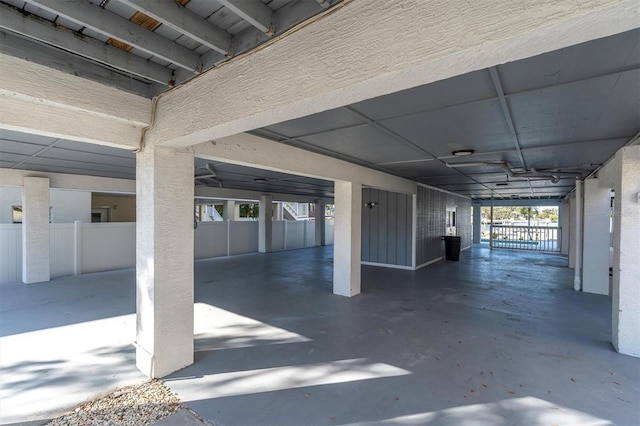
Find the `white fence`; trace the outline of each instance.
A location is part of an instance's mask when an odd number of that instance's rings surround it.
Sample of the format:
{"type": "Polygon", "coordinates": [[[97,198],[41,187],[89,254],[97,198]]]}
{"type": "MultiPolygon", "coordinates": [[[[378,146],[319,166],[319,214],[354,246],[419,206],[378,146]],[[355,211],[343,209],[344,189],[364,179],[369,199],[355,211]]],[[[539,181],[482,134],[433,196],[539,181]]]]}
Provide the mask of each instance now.
{"type": "MultiPolygon", "coordinates": [[[[135,251],[136,235],[135,223],[77,223],[73,224],[50,224],[50,273],[52,278],[71,275],[134,267],[136,255],[135,251]]],[[[258,221],[227,221],[225,222],[200,222],[194,233],[194,258],[201,259],[258,252],[258,221]]],[[[21,282],[22,278],[22,229],[20,224],[0,224],[0,285],[21,282]]],[[[287,250],[315,246],[315,223],[310,221],[275,221],[273,225],[272,238],[272,247],[274,251],[287,250]]],[[[327,245],[333,244],[333,223],[326,222],[325,240],[327,245]]]]}

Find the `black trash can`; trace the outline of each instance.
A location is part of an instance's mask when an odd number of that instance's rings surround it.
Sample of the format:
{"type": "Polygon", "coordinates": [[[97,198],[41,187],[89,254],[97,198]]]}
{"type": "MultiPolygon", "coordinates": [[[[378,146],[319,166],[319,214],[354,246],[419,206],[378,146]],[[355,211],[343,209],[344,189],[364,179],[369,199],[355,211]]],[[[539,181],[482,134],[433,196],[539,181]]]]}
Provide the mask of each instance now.
{"type": "Polygon", "coordinates": [[[457,236],[445,236],[445,254],[447,260],[459,261],[461,248],[461,237],[457,236]]]}

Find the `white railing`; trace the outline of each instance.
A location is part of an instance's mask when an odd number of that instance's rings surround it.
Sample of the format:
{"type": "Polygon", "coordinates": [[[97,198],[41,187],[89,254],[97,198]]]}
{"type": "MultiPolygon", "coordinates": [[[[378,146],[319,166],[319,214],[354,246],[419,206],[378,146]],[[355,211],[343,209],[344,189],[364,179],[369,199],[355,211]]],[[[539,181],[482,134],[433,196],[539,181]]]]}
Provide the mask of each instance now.
{"type": "MultiPolygon", "coordinates": [[[[50,224],[50,273],[52,278],[64,276],[134,267],[136,259],[136,223],[77,223],[68,224],[50,224]]],[[[222,222],[200,222],[194,232],[194,259],[201,259],[258,252],[259,221],[224,221],[222,222]]],[[[22,282],[22,224],[0,224],[0,285],[22,282]]],[[[288,250],[315,246],[315,223],[311,221],[275,221],[273,225],[272,235],[273,239],[272,247],[273,251],[288,250]]],[[[333,223],[326,222],[325,240],[327,245],[333,244],[333,223]]]]}
{"type": "Polygon", "coordinates": [[[492,243],[494,248],[506,248],[527,250],[540,251],[551,251],[553,252],[560,251],[559,243],[561,235],[561,227],[531,226],[522,226],[492,225],[491,237],[492,243]]]}

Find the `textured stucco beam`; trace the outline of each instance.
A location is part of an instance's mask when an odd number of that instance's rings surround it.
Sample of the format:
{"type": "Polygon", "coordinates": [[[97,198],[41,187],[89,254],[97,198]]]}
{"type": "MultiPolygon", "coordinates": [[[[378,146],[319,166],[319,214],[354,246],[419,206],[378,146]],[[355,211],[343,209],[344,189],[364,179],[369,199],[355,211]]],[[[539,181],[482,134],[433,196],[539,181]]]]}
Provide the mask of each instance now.
{"type": "Polygon", "coordinates": [[[260,137],[244,133],[196,145],[192,147],[196,157],[229,163],[327,180],[357,182],[365,186],[399,193],[412,194],[416,193],[416,183],[409,180],[357,165],[348,162],[269,140],[260,137]]]}
{"type": "Polygon", "coordinates": [[[134,194],[136,187],[135,180],[81,175],[43,172],[15,169],[8,169],[0,168],[0,186],[22,186],[25,177],[42,177],[49,178],[49,188],[92,191],[99,192],[134,194]]]}
{"type": "Polygon", "coordinates": [[[113,88],[41,65],[8,55],[0,54],[1,69],[0,78],[0,128],[66,139],[131,149],[138,146],[142,128],[148,125],[150,120],[151,103],[149,99],[113,88]]]}
{"type": "Polygon", "coordinates": [[[213,69],[164,96],[158,104],[157,125],[148,135],[151,143],[160,143],[175,147],[184,147],[297,118],[504,63],[533,56],[640,27],[639,4],[636,0],[549,0],[536,2],[505,0],[494,0],[489,7],[483,2],[397,0],[391,3],[365,0],[354,0],[335,12],[295,32],[266,48],[213,69]]]}

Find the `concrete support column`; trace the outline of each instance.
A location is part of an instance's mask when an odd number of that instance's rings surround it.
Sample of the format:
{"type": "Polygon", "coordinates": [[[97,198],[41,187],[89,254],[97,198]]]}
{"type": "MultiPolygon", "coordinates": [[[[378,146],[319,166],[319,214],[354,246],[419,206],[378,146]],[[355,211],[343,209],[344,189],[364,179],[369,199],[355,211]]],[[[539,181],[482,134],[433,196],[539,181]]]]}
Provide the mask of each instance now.
{"type": "Polygon", "coordinates": [[[570,210],[569,201],[565,200],[559,207],[559,220],[561,231],[561,239],[560,243],[561,247],[561,254],[568,255],[569,253],[569,240],[571,232],[570,227],[570,210]]]}
{"type": "Polygon", "coordinates": [[[320,246],[326,246],[325,238],[326,222],[325,216],[325,212],[326,202],[323,200],[317,200],[315,207],[315,245],[320,246]]]}
{"type": "Polygon", "coordinates": [[[49,222],[50,210],[49,178],[35,177],[25,177],[23,181],[22,202],[22,279],[24,283],[32,283],[50,281],[49,248],[49,242],[50,226],[49,222]]]}
{"type": "Polygon", "coordinates": [[[610,188],[600,188],[598,179],[587,179],[584,183],[584,210],[583,261],[583,280],[582,287],[584,292],[609,295],[610,224],[610,188]]]}
{"type": "Polygon", "coordinates": [[[162,377],[193,363],[194,285],[193,267],[194,263],[194,213],[193,205],[194,189],[194,158],[191,152],[151,146],[147,146],[136,158],[137,224],[136,264],[137,286],[137,310],[136,363],[138,368],[150,377],[162,377]]]}
{"type": "Polygon", "coordinates": [[[283,203],[281,202],[276,202],[278,203],[274,203],[274,209],[275,211],[274,220],[279,221],[285,220],[284,219],[283,210],[283,203]]]}
{"type": "Polygon", "coordinates": [[[570,217],[569,222],[570,222],[569,245],[569,268],[575,268],[576,242],[575,222],[576,218],[576,199],[574,193],[569,200],[569,211],[570,217]]]}
{"type": "Polygon", "coordinates": [[[612,302],[612,329],[613,344],[618,352],[640,358],[640,261],[640,195],[640,146],[623,147],[615,156],[620,158],[620,170],[615,187],[614,210],[614,254],[612,302]]]}
{"type": "Polygon", "coordinates": [[[260,197],[259,212],[259,253],[267,253],[272,251],[272,236],[273,214],[273,209],[272,205],[273,203],[272,196],[267,195],[263,195],[260,197]]]}
{"type": "Polygon", "coordinates": [[[223,219],[226,221],[235,221],[239,220],[240,213],[239,209],[240,205],[233,200],[227,200],[224,202],[223,213],[223,219]]]}
{"type": "Polygon", "coordinates": [[[583,208],[582,181],[577,179],[576,181],[575,194],[575,219],[573,224],[575,236],[575,254],[574,277],[574,290],[579,291],[582,289],[582,251],[583,243],[582,239],[583,233],[582,220],[583,208]]]}
{"type": "Polygon", "coordinates": [[[482,226],[481,211],[481,207],[480,203],[473,203],[473,243],[479,244],[481,241],[481,232],[482,226]]]}
{"type": "Polygon", "coordinates": [[[336,181],[334,190],[335,206],[334,249],[333,280],[333,290],[334,294],[351,297],[360,293],[361,289],[361,241],[362,185],[354,182],[336,181]]]}

